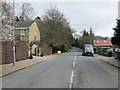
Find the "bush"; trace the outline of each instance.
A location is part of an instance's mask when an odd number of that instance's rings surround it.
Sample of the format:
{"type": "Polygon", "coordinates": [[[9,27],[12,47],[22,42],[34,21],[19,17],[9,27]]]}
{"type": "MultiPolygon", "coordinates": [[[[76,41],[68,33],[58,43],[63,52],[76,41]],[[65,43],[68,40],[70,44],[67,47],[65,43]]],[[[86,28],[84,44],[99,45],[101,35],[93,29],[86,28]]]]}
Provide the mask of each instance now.
{"type": "Polygon", "coordinates": [[[65,45],[63,45],[63,52],[67,52],[68,51],[68,47],[65,43],[65,45]]]}
{"type": "Polygon", "coordinates": [[[30,57],[28,58],[33,59],[32,53],[30,53],[30,57]]]}
{"type": "Polygon", "coordinates": [[[99,55],[107,56],[108,58],[108,53],[106,52],[99,52],[99,55]]]}
{"type": "Polygon", "coordinates": [[[43,57],[44,56],[43,51],[40,56],[43,57]]]}

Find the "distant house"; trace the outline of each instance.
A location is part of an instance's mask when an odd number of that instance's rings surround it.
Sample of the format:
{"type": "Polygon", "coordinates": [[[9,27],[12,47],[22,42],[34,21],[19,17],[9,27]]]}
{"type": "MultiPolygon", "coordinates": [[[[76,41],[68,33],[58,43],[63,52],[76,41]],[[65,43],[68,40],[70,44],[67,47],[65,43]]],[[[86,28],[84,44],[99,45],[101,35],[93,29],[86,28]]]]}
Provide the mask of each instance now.
{"type": "Polygon", "coordinates": [[[93,40],[93,45],[96,53],[101,52],[99,51],[104,52],[108,51],[106,50],[112,47],[112,45],[111,40],[93,40]]]}
{"type": "MultiPolygon", "coordinates": [[[[34,42],[39,42],[40,44],[40,31],[36,22],[34,21],[25,21],[19,20],[21,21],[17,21],[15,24],[15,39],[17,40],[24,41],[29,45],[32,41],[33,43],[32,48],[32,53],[35,55],[39,55],[39,45],[35,44],[34,42]]],[[[30,55],[30,50],[29,53],[30,55]]]]}

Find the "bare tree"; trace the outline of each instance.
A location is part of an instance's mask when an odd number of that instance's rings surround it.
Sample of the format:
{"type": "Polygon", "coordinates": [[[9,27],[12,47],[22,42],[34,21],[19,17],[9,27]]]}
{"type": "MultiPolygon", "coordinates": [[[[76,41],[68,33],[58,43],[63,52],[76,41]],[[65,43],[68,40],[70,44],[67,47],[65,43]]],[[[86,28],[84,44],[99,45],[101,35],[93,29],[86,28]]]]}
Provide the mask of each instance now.
{"type": "Polygon", "coordinates": [[[34,12],[34,10],[30,3],[23,3],[21,9],[20,15],[20,19],[25,20],[31,20],[33,16],[34,12]]]}

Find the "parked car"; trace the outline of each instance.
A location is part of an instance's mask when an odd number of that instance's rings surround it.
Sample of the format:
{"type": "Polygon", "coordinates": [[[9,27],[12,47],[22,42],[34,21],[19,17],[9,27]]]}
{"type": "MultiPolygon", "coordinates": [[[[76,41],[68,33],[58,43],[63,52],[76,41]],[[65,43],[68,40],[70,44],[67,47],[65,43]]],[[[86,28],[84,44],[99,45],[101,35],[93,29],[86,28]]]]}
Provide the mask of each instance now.
{"type": "Polygon", "coordinates": [[[115,52],[120,52],[120,48],[115,48],[115,52]]]}
{"type": "Polygon", "coordinates": [[[114,52],[113,48],[109,48],[107,51],[107,55],[108,57],[112,57],[114,52]]]}
{"type": "Polygon", "coordinates": [[[94,56],[94,52],[93,47],[91,44],[85,44],[83,48],[83,49],[82,55],[87,55],[94,56]]]}
{"type": "Polygon", "coordinates": [[[119,60],[120,60],[120,48],[116,48],[115,51],[115,58],[119,60]]]}

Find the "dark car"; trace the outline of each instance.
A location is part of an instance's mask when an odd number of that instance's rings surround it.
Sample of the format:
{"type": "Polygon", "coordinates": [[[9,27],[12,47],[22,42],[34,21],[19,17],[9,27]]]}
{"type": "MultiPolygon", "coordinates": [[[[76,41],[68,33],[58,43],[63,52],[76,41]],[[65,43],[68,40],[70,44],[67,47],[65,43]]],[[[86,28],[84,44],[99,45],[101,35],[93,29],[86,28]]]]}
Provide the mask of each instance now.
{"type": "Polygon", "coordinates": [[[113,48],[111,48],[107,49],[107,51],[108,57],[112,57],[114,51],[113,48]]]}

